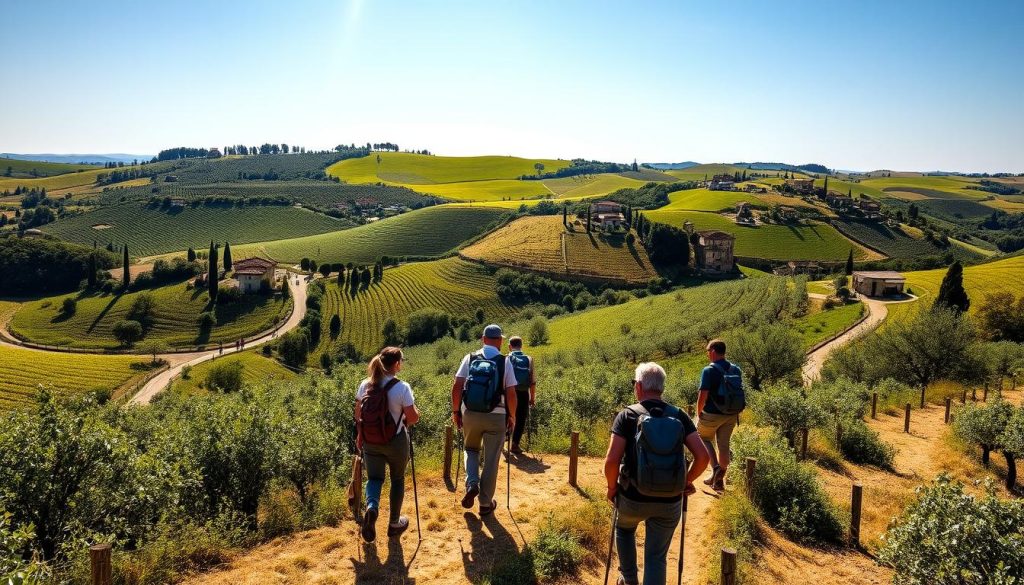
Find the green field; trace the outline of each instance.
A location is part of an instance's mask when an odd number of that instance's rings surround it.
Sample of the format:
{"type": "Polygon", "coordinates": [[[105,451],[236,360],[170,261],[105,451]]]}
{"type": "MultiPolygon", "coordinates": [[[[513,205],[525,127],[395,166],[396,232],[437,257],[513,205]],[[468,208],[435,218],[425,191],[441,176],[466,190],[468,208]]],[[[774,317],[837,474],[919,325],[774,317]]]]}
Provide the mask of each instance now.
{"type": "Polygon", "coordinates": [[[261,254],[281,262],[298,263],[304,256],[319,262],[352,262],[356,264],[371,264],[383,256],[400,257],[406,256],[425,257],[440,256],[452,250],[468,239],[477,236],[508,212],[499,208],[459,205],[455,204],[430,207],[347,230],[312,236],[232,247],[237,258],[261,254]]]}
{"type": "Polygon", "coordinates": [[[48,177],[81,171],[98,169],[98,165],[60,163],[18,160],[5,158],[0,158],[0,179],[15,178],[25,178],[48,177]],[[8,169],[11,173],[11,177],[6,176],[8,169]]]}
{"type": "Polygon", "coordinates": [[[641,244],[635,243],[631,249],[626,243],[624,235],[587,234],[583,232],[566,232],[560,216],[523,216],[461,251],[462,256],[501,266],[508,266],[562,276],[569,275],[610,280],[623,283],[641,284],[658,275],[641,244]]]}
{"type": "Polygon", "coordinates": [[[203,385],[212,368],[226,363],[241,363],[243,367],[242,372],[242,378],[244,386],[250,386],[274,380],[289,380],[299,377],[296,373],[282,365],[274,359],[262,356],[254,350],[231,354],[201,363],[195,366],[190,370],[188,379],[179,376],[173,383],[173,389],[192,393],[204,391],[203,385]]]}
{"type": "Polygon", "coordinates": [[[429,184],[425,185],[409,184],[402,185],[422,193],[459,201],[492,201],[506,199],[518,200],[554,196],[543,181],[495,180],[481,180],[462,182],[429,184]]]}
{"type": "Polygon", "coordinates": [[[857,302],[825,310],[819,308],[820,303],[812,303],[816,309],[805,316],[795,319],[792,325],[792,330],[800,336],[804,347],[808,348],[827,340],[843,331],[860,319],[863,314],[864,307],[861,303],[857,302]]]}
{"type": "Polygon", "coordinates": [[[895,258],[907,258],[940,255],[945,254],[946,250],[923,238],[907,232],[901,227],[888,227],[884,222],[876,221],[864,221],[850,218],[833,220],[832,223],[840,232],[881,252],[887,256],[895,258]]]}
{"type": "Polygon", "coordinates": [[[740,226],[726,217],[713,213],[687,211],[656,210],[643,213],[648,219],[682,228],[685,221],[691,221],[697,231],[715,229],[736,235],[735,256],[783,260],[806,260],[841,261],[846,259],[852,247],[856,259],[868,259],[874,254],[844,237],[834,228],[825,224],[809,226],[763,225],[754,227],[740,226]]]}
{"type": "Polygon", "coordinates": [[[544,185],[561,198],[578,198],[602,196],[623,188],[639,188],[648,182],[616,174],[605,173],[596,175],[585,175],[543,180],[544,185]]]}
{"type": "Polygon", "coordinates": [[[0,346],[0,410],[29,406],[40,386],[44,386],[61,395],[78,394],[97,389],[113,390],[122,386],[143,380],[149,370],[148,359],[142,359],[138,356],[112,356],[47,353],[4,346],[0,346]]]}
{"type": "Polygon", "coordinates": [[[754,206],[767,207],[766,203],[758,198],[756,194],[749,194],[737,191],[711,191],[707,189],[694,189],[673,192],[669,196],[669,204],[659,209],[659,211],[677,210],[682,211],[735,211],[735,206],[741,202],[746,202],[754,206]]]}
{"type": "Polygon", "coordinates": [[[537,174],[533,164],[540,163],[545,166],[544,172],[550,172],[571,165],[569,160],[537,159],[526,159],[508,156],[445,157],[404,153],[373,153],[367,157],[345,160],[327,167],[327,173],[350,183],[373,183],[378,181],[412,185],[422,185],[503,179],[516,179],[521,176],[537,174]]]}
{"type": "Polygon", "coordinates": [[[209,198],[228,198],[238,200],[248,200],[266,198],[283,198],[291,202],[326,210],[336,205],[360,202],[363,207],[376,204],[386,206],[396,204],[404,206],[428,203],[422,194],[406,188],[389,186],[340,184],[333,181],[290,180],[286,181],[241,181],[200,184],[165,183],[158,186],[158,191],[154,193],[154,187],[150,185],[128,189],[112,189],[99,194],[99,203],[106,205],[131,200],[148,201],[152,198],[181,198],[189,202],[209,198]]]}
{"type": "Polygon", "coordinates": [[[336,219],[307,210],[288,206],[247,206],[237,207],[211,206],[187,207],[172,211],[149,207],[139,203],[127,203],[121,205],[102,207],[90,212],[63,219],[43,227],[44,231],[65,240],[90,245],[95,241],[102,245],[110,242],[117,246],[127,242],[132,256],[149,256],[184,250],[190,247],[200,249],[208,246],[210,241],[238,243],[259,242],[343,230],[353,225],[350,221],[336,219]]]}
{"type": "MultiPolygon", "coordinates": [[[[1016,256],[964,268],[964,286],[971,301],[970,313],[976,313],[983,303],[985,294],[1000,292],[1010,292],[1018,296],[1024,293],[1024,256],[1016,256]]],[[[947,270],[943,269],[911,272],[906,273],[907,287],[921,299],[911,306],[930,306],[947,270]]]]}
{"type": "MultiPolygon", "coordinates": [[[[774,171],[749,169],[744,166],[739,166],[731,164],[711,163],[713,164],[701,164],[686,169],[665,171],[665,173],[685,181],[703,181],[706,176],[709,181],[715,174],[725,174],[734,175],[738,173],[742,174],[745,170],[749,177],[752,174],[762,174],[774,177],[778,172],[780,176],[784,175],[785,171],[774,171]]],[[[797,172],[792,175],[806,176],[801,173],[797,172]]]]}
{"type": "Polygon", "coordinates": [[[135,298],[143,294],[151,294],[155,304],[151,323],[143,341],[160,341],[172,347],[182,348],[230,343],[242,337],[248,337],[271,328],[278,321],[288,317],[292,302],[261,295],[243,295],[238,302],[217,305],[215,309],[217,324],[208,332],[202,333],[198,324],[200,312],[208,310],[208,296],[204,288],[189,290],[183,282],[149,290],[122,294],[97,294],[75,293],[26,302],[12,317],[8,326],[11,332],[22,339],[46,345],[91,349],[116,349],[120,346],[111,333],[114,324],[124,319],[135,298]],[[64,298],[77,298],[77,311],[68,318],[60,312],[64,298]]]}
{"type": "Polygon", "coordinates": [[[28,189],[38,189],[45,188],[49,191],[53,191],[94,184],[99,173],[109,173],[109,169],[92,167],[94,169],[42,178],[10,178],[0,177],[0,192],[7,190],[14,191],[16,187],[21,186],[28,189]]]}
{"type": "Polygon", "coordinates": [[[323,309],[324,331],[318,353],[328,351],[339,342],[351,342],[362,354],[371,355],[379,350],[383,343],[381,326],[385,318],[393,318],[402,326],[410,312],[429,307],[440,309],[456,316],[473,315],[478,308],[484,309],[487,321],[499,321],[507,317],[514,309],[501,301],[495,293],[495,280],[487,268],[456,258],[408,264],[385,270],[383,279],[352,296],[349,288],[340,289],[334,280],[328,285],[323,309]],[[327,325],[331,317],[336,314],[342,319],[341,335],[333,344],[327,333],[327,325]]]}

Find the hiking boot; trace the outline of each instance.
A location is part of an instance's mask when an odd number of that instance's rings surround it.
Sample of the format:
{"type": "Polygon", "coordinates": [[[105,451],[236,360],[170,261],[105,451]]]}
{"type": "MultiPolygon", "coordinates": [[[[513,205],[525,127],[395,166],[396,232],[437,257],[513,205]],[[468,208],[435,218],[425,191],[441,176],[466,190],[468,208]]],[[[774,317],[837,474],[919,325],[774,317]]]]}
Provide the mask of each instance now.
{"type": "Polygon", "coordinates": [[[713,468],[713,472],[711,476],[703,481],[704,484],[710,487],[714,485],[714,482],[720,472],[720,468],[713,468]]]}
{"type": "Polygon", "coordinates": [[[497,506],[496,500],[492,500],[491,505],[487,507],[483,506],[480,507],[480,516],[482,517],[487,516],[493,513],[497,506]]]}
{"type": "Polygon", "coordinates": [[[408,517],[404,516],[400,516],[397,524],[389,524],[387,532],[388,536],[393,538],[399,536],[409,528],[410,524],[408,517]]]}
{"type": "Polygon", "coordinates": [[[479,493],[479,485],[473,485],[468,487],[464,496],[461,502],[462,508],[469,509],[473,507],[474,501],[479,493]]]}
{"type": "Polygon", "coordinates": [[[368,508],[364,514],[361,534],[363,539],[367,542],[373,542],[376,537],[375,523],[378,517],[378,510],[375,508],[368,508]]]}
{"type": "Polygon", "coordinates": [[[635,582],[633,583],[627,582],[624,577],[620,574],[617,579],[616,581],[616,585],[639,585],[639,584],[635,582]]]}
{"type": "Polygon", "coordinates": [[[724,470],[720,470],[715,476],[712,488],[715,491],[721,493],[725,491],[725,476],[726,474],[724,470]]]}
{"type": "Polygon", "coordinates": [[[513,443],[513,444],[510,450],[512,454],[522,455],[523,451],[518,443],[513,443]]]}

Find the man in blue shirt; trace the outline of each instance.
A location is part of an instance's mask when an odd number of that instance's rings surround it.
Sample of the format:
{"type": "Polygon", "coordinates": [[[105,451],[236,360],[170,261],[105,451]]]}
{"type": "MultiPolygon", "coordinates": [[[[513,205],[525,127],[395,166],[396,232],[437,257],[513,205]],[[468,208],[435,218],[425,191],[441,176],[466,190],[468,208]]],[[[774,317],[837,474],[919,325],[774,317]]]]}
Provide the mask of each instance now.
{"type": "Polygon", "coordinates": [[[736,367],[725,359],[726,345],[724,341],[716,339],[708,343],[707,354],[711,363],[703,369],[700,380],[697,410],[699,416],[697,430],[710,455],[713,474],[705,483],[718,492],[724,491],[726,471],[730,462],[730,438],[738,422],[739,414],[724,414],[709,395],[720,387],[724,373],[736,367]],[[715,442],[718,448],[716,456],[715,442]]]}

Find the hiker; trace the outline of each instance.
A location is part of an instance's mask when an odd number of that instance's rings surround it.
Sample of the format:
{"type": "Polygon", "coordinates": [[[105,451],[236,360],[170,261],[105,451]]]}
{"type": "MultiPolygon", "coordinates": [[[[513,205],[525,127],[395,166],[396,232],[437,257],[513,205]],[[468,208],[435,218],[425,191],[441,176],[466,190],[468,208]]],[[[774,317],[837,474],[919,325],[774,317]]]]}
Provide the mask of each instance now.
{"type": "Polygon", "coordinates": [[[746,406],[742,383],[742,370],[725,359],[726,345],[724,341],[715,338],[707,346],[707,353],[710,363],[701,373],[697,406],[698,420],[698,431],[710,456],[713,473],[704,483],[710,486],[717,492],[723,492],[725,488],[725,477],[730,461],[730,442],[731,436],[738,422],[739,414],[746,406]]]}
{"type": "Polygon", "coordinates": [[[536,378],[533,359],[522,352],[523,344],[522,337],[512,335],[509,339],[509,358],[517,383],[516,394],[515,427],[512,437],[511,453],[522,454],[523,452],[520,446],[521,438],[529,422],[530,409],[535,405],[536,391],[536,378]]]}
{"type": "Polygon", "coordinates": [[[504,340],[501,328],[494,323],[484,329],[481,349],[464,357],[455,375],[451,396],[453,424],[463,431],[466,474],[466,492],[461,503],[466,510],[472,507],[475,499],[479,496],[481,516],[490,515],[498,504],[494,498],[502,445],[506,436],[511,433],[515,426],[517,402],[516,390],[517,382],[510,360],[499,352],[504,340]],[[483,446],[483,472],[480,474],[480,451],[483,446]]]}
{"type": "Polygon", "coordinates": [[[400,348],[386,346],[368,365],[368,378],[362,381],[356,394],[355,417],[357,425],[356,448],[362,452],[368,478],[365,491],[366,508],[361,533],[364,541],[373,542],[376,537],[376,523],[379,513],[379,504],[386,470],[390,470],[390,487],[388,537],[400,536],[409,526],[409,518],[400,514],[405,491],[405,470],[410,457],[410,438],[407,429],[417,423],[420,418],[411,387],[396,377],[401,370],[404,358],[400,348]]]}
{"type": "Polygon", "coordinates": [[[607,483],[607,497],[616,508],[615,540],[619,561],[618,585],[639,585],[635,534],[639,522],[646,522],[646,537],[644,547],[644,585],[664,585],[666,581],[667,555],[674,531],[681,517],[682,497],[696,492],[693,483],[707,467],[709,456],[691,419],[682,410],[667,403],[662,399],[666,375],[662,367],[653,362],[640,364],[635,371],[634,392],[638,402],[620,411],[614,420],[604,470],[607,483]],[[693,464],[687,469],[684,447],[693,454],[693,464]],[[656,450],[646,446],[658,445],[656,450]]]}

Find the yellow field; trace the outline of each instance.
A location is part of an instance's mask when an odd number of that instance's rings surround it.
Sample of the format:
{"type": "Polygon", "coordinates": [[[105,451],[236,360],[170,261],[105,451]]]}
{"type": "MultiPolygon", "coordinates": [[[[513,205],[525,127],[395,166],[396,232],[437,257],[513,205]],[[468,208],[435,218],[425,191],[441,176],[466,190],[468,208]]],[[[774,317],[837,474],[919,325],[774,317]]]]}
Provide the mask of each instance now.
{"type": "Polygon", "coordinates": [[[506,199],[519,200],[553,195],[542,181],[498,180],[483,180],[422,185],[410,184],[400,184],[420,192],[458,201],[490,201],[506,199]]]}
{"type": "Polygon", "coordinates": [[[645,181],[629,178],[616,174],[601,174],[597,175],[569,177],[543,180],[543,183],[553,192],[561,197],[594,197],[608,194],[622,188],[638,188],[644,185],[645,181]]]}
{"type": "Polygon", "coordinates": [[[99,168],[98,169],[34,179],[8,178],[0,178],[0,192],[7,190],[14,191],[18,185],[28,189],[37,188],[45,188],[49,191],[94,184],[98,174],[109,173],[111,169],[99,168]]]}
{"type": "MultiPolygon", "coordinates": [[[[983,302],[985,294],[997,292],[1010,292],[1018,296],[1024,293],[1024,256],[1013,257],[964,268],[964,286],[971,300],[970,312],[975,314],[983,302]]],[[[907,285],[921,300],[914,305],[930,306],[947,270],[943,268],[934,270],[911,272],[906,273],[907,285]]]]}
{"type": "Polygon", "coordinates": [[[464,249],[461,254],[465,257],[497,265],[516,267],[556,275],[577,275],[633,283],[642,283],[658,275],[639,242],[630,247],[622,235],[587,234],[582,232],[568,232],[563,228],[561,216],[533,216],[519,219],[491,234],[482,240],[464,249]]]}
{"type": "Polygon", "coordinates": [[[669,204],[658,209],[661,211],[680,211],[685,210],[718,212],[727,210],[732,211],[738,203],[746,202],[754,206],[766,206],[757,194],[749,194],[737,191],[711,191],[707,189],[693,189],[677,191],[669,195],[669,204]]]}
{"type": "Polygon", "coordinates": [[[420,185],[504,179],[516,179],[521,176],[537,174],[533,164],[543,163],[545,173],[569,166],[570,160],[526,159],[508,156],[449,157],[412,154],[408,153],[373,153],[366,157],[341,161],[328,167],[326,172],[350,183],[367,183],[384,182],[408,185],[420,185]]]}
{"type": "Polygon", "coordinates": [[[183,390],[187,392],[202,392],[201,386],[205,381],[210,371],[214,366],[226,363],[241,363],[243,367],[242,373],[243,385],[249,386],[273,380],[290,380],[299,376],[275,360],[261,355],[254,349],[204,362],[191,369],[188,379],[179,378],[173,382],[175,390],[183,390]]]}

